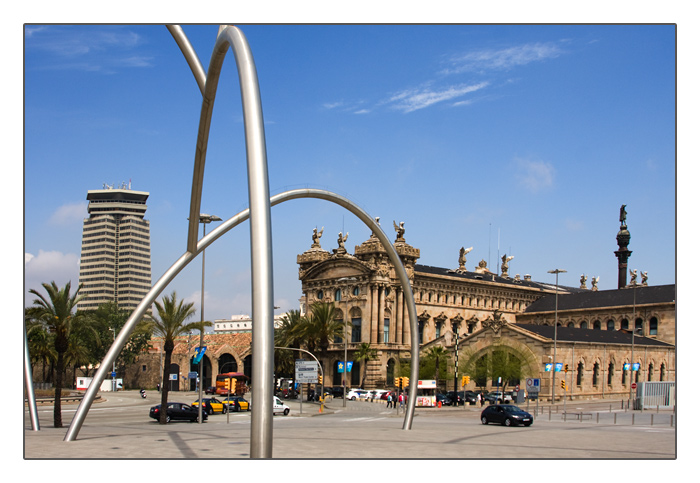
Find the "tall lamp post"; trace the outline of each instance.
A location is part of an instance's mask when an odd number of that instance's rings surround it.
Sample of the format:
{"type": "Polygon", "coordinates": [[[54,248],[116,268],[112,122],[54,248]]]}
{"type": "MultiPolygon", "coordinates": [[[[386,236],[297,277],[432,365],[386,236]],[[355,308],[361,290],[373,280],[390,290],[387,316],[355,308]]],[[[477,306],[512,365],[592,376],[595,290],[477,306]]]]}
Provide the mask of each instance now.
{"type": "MultiPolygon", "coordinates": [[[[202,250],[202,274],[201,291],[200,310],[201,320],[200,335],[198,373],[198,377],[199,381],[198,386],[198,396],[199,400],[198,409],[198,423],[202,425],[203,389],[203,363],[204,363],[202,354],[204,339],[204,296],[205,274],[205,250],[202,250]]],[[[222,221],[222,219],[216,215],[200,214],[199,217],[199,221],[203,226],[203,237],[206,236],[206,225],[214,221],[222,221]]]]}
{"type": "MultiPolygon", "coordinates": [[[[631,350],[630,373],[630,389],[629,400],[633,401],[632,393],[633,391],[632,387],[634,383],[636,383],[635,377],[634,364],[634,353],[635,335],[637,331],[636,324],[636,288],[637,284],[636,280],[632,280],[633,294],[633,306],[632,329],[632,341],[631,350]]],[[[634,409],[634,403],[632,402],[632,409],[634,409]]],[[[642,336],[643,334],[643,324],[642,326],[642,336]]]]}
{"type": "Polygon", "coordinates": [[[553,363],[552,372],[552,403],[553,405],[555,400],[556,376],[556,363],[557,334],[558,316],[558,277],[559,273],[566,273],[566,270],[560,269],[549,270],[548,273],[556,274],[555,297],[555,311],[554,334],[553,363]]]}

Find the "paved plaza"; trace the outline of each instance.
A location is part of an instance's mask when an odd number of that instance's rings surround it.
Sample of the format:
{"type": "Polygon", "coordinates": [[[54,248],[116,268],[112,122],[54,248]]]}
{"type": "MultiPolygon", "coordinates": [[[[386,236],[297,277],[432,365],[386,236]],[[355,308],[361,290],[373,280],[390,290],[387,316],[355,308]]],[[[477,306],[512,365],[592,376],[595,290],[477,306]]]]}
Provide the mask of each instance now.
{"type": "MultiPolygon", "coordinates": [[[[479,420],[480,408],[472,406],[453,408],[417,408],[411,430],[403,430],[403,413],[378,402],[343,401],[336,399],[328,403],[321,414],[318,403],[284,401],[292,408],[289,416],[275,416],[273,420],[273,459],[621,459],[676,459],[676,439],[675,415],[670,411],[625,411],[620,401],[568,402],[565,416],[563,405],[529,405],[530,412],[537,413],[533,427],[507,427],[496,425],[482,425],[479,420]]],[[[64,429],[52,428],[52,406],[39,406],[40,431],[33,431],[26,409],[24,424],[24,459],[222,459],[250,457],[250,412],[211,415],[204,424],[181,422],[161,425],[148,417],[148,408],[158,401],[138,401],[132,394],[125,398],[108,394],[100,403],[94,403],[75,441],[63,442],[76,405],[64,405],[64,429]]],[[[188,401],[195,395],[176,393],[170,399],[188,401]]]]}

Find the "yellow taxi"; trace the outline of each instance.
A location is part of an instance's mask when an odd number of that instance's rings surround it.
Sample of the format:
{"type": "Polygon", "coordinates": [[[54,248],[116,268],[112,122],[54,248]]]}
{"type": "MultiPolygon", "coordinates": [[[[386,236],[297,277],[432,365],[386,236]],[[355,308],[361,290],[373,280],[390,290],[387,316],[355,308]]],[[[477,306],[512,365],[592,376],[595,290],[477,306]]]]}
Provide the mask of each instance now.
{"type": "Polygon", "coordinates": [[[250,411],[250,406],[249,402],[240,396],[231,396],[230,398],[224,399],[223,404],[228,406],[229,410],[234,412],[243,411],[250,411]]]}
{"type": "MultiPolygon", "coordinates": [[[[208,414],[220,413],[225,414],[228,410],[228,406],[215,398],[203,398],[203,404],[202,409],[208,414]]],[[[192,403],[192,406],[196,408],[199,406],[199,398],[196,401],[192,403]]]]}

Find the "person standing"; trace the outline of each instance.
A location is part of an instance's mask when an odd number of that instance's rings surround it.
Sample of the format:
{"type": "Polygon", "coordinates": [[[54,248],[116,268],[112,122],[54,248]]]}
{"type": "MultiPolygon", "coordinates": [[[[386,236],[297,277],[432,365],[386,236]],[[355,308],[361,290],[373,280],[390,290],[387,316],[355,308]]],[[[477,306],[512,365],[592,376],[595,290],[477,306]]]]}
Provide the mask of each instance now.
{"type": "Polygon", "coordinates": [[[392,395],[390,392],[387,396],[387,408],[390,408],[391,406],[392,399],[392,395]]]}

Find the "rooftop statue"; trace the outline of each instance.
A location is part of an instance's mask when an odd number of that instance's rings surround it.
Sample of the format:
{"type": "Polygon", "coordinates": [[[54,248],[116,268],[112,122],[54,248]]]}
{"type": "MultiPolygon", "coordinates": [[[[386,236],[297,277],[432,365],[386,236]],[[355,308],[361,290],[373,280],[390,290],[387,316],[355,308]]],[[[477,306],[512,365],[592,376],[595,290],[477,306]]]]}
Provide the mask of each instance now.
{"type": "Polygon", "coordinates": [[[323,226],[320,232],[317,231],[317,227],[313,229],[312,240],[313,242],[311,248],[321,248],[320,242],[320,238],[323,236],[323,226]]]}

